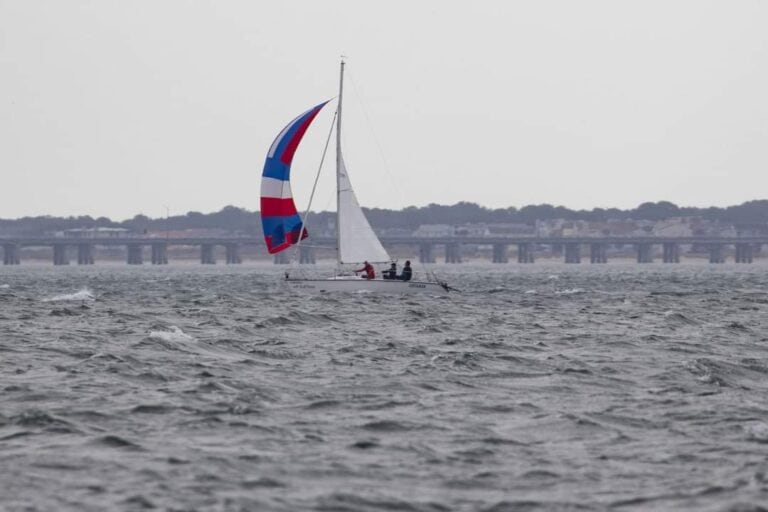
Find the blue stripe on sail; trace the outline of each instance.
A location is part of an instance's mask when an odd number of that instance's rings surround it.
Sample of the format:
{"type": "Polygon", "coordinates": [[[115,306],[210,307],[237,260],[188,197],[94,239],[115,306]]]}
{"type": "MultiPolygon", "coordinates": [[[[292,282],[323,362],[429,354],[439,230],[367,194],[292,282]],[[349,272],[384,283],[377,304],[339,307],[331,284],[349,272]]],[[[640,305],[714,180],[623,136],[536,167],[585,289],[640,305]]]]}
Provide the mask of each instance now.
{"type": "Polygon", "coordinates": [[[284,164],[277,158],[267,158],[264,167],[262,176],[277,179],[288,182],[290,173],[290,166],[284,164]]]}
{"type": "Polygon", "coordinates": [[[278,228],[282,228],[282,232],[285,233],[299,230],[302,223],[299,214],[290,216],[262,217],[262,225],[265,236],[278,232],[278,228]]]}

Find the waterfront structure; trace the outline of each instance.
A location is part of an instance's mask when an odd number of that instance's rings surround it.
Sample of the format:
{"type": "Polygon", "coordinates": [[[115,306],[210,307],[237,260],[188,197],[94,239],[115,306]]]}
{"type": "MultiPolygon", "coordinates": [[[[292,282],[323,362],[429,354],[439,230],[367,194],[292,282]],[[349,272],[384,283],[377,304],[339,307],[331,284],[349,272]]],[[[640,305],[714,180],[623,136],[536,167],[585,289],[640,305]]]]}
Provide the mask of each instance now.
{"type": "MultiPolygon", "coordinates": [[[[566,264],[580,264],[584,255],[588,253],[590,264],[606,264],[612,254],[633,254],[637,264],[649,264],[658,260],[667,264],[680,263],[684,247],[692,248],[689,254],[705,256],[713,264],[724,263],[729,256],[738,264],[751,264],[763,245],[768,244],[768,235],[754,236],[694,236],[672,237],[636,236],[546,237],[525,235],[519,236],[384,237],[380,239],[384,245],[405,248],[421,263],[435,263],[440,249],[444,251],[444,263],[457,264],[467,261],[467,248],[479,248],[475,255],[482,254],[494,263],[504,264],[510,262],[509,251],[514,251],[518,264],[533,264],[539,256],[562,257],[566,264]]],[[[217,248],[223,248],[225,264],[238,264],[242,262],[241,251],[244,246],[254,246],[260,255],[263,251],[263,239],[248,237],[205,237],[165,238],[134,236],[63,240],[59,237],[9,238],[0,239],[4,265],[18,265],[22,263],[21,251],[25,248],[48,247],[52,249],[52,263],[58,266],[70,265],[70,257],[77,256],[77,265],[91,265],[97,260],[97,248],[125,247],[125,262],[131,265],[142,265],[145,261],[145,249],[149,248],[153,265],[163,265],[169,263],[168,250],[171,246],[199,247],[201,264],[213,265],[217,263],[217,248]]],[[[300,264],[316,263],[318,250],[334,250],[336,237],[315,237],[313,245],[302,246],[297,256],[300,264]]],[[[279,252],[273,261],[280,264],[289,262],[290,256],[279,252]]]]}

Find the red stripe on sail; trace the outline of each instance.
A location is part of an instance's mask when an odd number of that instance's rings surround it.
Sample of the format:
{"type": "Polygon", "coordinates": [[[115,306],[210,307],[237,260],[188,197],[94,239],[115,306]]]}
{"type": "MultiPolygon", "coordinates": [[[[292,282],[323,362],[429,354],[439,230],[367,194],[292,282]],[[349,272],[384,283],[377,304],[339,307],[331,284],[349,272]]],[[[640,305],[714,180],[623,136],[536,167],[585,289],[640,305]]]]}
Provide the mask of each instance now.
{"type": "MultiPolygon", "coordinates": [[[[277,245],[273,245],[272,240],[272,236],[266,236],[265,238],[267,249],[269,254],[274,254],[286,249],[292,245],[294,245],[298,242],[299,234],[299,230],[297,230],[289,233],[287,238],[288,239],[277,245]]],[[[307,238],[309,235],[307,230],[304,230],[301,237],[302,240],[307,238]]]]}
{"type": "Polygon", "coordinates": [[[295,204],[292,198],[277,198],[261,197],[261,215],[265,217],[284,217],[296,215],[297,211],[295,204]]]}
{"type": "MultiPolygon", "coordinates": [[[[289,234],[293,244],[296,244],[299,240],[298,241],[299,235],[299,230],[295,230],[297,231],[293,231],[289,234]]],[[[305,228],[302,233],[301,239],[303,240],[309,236],[308,232],[305,228]]]]}

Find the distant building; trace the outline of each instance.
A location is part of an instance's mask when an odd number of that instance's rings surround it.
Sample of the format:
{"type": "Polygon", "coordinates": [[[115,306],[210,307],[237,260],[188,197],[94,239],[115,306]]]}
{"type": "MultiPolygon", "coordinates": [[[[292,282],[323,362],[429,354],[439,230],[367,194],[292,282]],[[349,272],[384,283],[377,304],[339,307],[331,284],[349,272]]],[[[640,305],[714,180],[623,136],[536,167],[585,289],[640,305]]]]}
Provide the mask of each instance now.
{"type": "Polygon", "coordinates": [[[454,235],[454,227],[446,224],[430,224],[428,225],[420,225],[411,235],[415,237],[426,238],[430,238],[449,237],[454,235]]]}
{"type": "Polygon", "coordinates": [[[518,223],[496,223],[492,224],[488,224],[487,228],[490,236],[505,236],[528,235],[535,235],[535,226],[530,224],[518,223]]]}
{"type": "Polygon", "coordinates": [[[655,226],[654,221],[623,219],[610,219],[606,221],[592,221],[578,220],[552,219],[548,220],[537,221],[535,227],[535,235],[542,237],[566,237],[570,236],[585,237],[618,236],[650,236],[655,226]]]}
{"type": "Polygon", "coordinates": [[[399,238],[409,237],[413,234],[412,230],[405,228],[386,228],[382,229],[376,229],[376,234],[381,237],[401,237],[399,238]]]}
{"type": "Polygon", "coordinates": [[[128,236],[131,232],[130,230],[123,228],[99,227],[93,228],[81,228],[65,229],[65,230],[52,233],[52,236],[59,238],[89,239],[98,238],[120,238],[128,236]]]}
{"type": "Polygon", "coordinates": [[[738,232],[735,226],[729,223],[724,223],[708,221],[701,219],[694,219],[695,221],[692,227],[693,234],[699,236],[715,236],[730,237],[737,236],[738,232]]]}
{"type": "Polygon", "coordinates": [[[466,224],[462,225],[458,225],[454,226],[453,236],[474,237],[482,237],[489,236],[490,232],[489,227],[485,224],[466,224]]]}
{"type": "Polygon", "coordinates": [[[223,238],[241,235],[238,233],[234,233],[229,230],[218,228],[190,228],[192,229],[174,230],[166,231],[160,230],[147,233],[144,235],[150,238],[223,238]]]}
{"type": "Polygon", "coordinates": [[[686,237],[693,236],[694,232],[691,219],[685,218],[672,218],[667,220],[657,221],[653,227],[652,234],[653,236],[666,237],[686,237]]]}
{"type": "Polygon", "coordinates": [[[481,237],[490,236],[491,232],[486,224],[477,223],[479,224],[466,224],[458,225],[438,224],[420,225],[418,229],[413,232],[411,236],[422,238],[466,237],[481,237]]]}
{"type": "Polygon", "coordinates": [[[768,235],[768,224],[762,223],[739,223],[734,226],[739,236],[761,236],[768,235]]]}

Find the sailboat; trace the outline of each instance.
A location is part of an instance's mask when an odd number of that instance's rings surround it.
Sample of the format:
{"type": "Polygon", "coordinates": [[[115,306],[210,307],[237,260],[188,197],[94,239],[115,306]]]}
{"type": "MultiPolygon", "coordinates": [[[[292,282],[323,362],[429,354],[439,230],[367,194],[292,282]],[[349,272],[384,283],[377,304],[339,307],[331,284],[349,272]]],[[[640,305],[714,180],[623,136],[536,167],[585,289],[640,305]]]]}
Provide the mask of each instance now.
{"type": "MultiPolygon", "coordinates": [[[[354,193],[344,161],[341,144],[343,84],[345,62],[341,60],[340,81],[336,115],[336,135],[337,265],[333,275],[325,278],[312,278],[285,273],[285,282],[291,289],[321,292],[352,292],[363,291],[393,293],[447,293],[452,287],[434,277],[430,280],[374,279],[364,279],[352,273],[350,265],[361,266],[365,261],[374,264],[387,264],[393,261],[371,227],[354,193]]],[[[261,191],[261,217],[266,246],[270,254],[275,254],[293,247],[295,249],[310,235],[293,201],[290,180],[291,163],[304,135],[319,112],[330,100],[308,109],[292,121],[280,132],[269,149],[262,174],[261,191]]]]}

